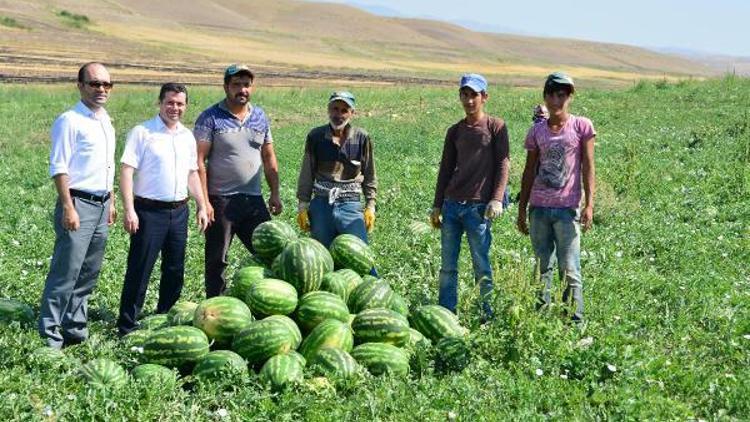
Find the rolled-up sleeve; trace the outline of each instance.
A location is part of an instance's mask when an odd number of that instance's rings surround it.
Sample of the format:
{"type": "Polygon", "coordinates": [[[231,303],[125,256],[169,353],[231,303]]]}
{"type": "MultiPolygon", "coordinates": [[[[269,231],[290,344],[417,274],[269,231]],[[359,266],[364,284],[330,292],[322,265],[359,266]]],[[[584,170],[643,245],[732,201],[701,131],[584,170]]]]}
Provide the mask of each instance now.
{"type": "Polygon", "coordinates": [[[141,145],[141,139],[139,127],[135,127],[128,135],[121,159],[121,163],[137,169],[139,168],[140,158],[142,156],[141,145]]]}
{"type": "Polygon", "coordinates": [[[50,177],[55,177],[56,175],[69,173],[69,165],[72,155],[76,139],[76,131],[68,118],[64,116],[60,116],[55,121],[52,127],[51,134],[51,146],[49,170],[50,177]]]}

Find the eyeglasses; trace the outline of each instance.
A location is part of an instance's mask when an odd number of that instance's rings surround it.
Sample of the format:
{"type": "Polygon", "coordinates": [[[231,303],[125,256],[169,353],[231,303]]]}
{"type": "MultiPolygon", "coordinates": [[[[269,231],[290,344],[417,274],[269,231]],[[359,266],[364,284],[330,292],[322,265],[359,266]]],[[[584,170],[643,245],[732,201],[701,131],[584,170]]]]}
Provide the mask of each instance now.
{"type": "Polygon", "coordinates": [[[88,81],[84,83],[90,87],[96,89],[98,89],[102,87],[107,90],[109,90],[113,88],[113,83],[111,82],[99,81],[88,81]]]}

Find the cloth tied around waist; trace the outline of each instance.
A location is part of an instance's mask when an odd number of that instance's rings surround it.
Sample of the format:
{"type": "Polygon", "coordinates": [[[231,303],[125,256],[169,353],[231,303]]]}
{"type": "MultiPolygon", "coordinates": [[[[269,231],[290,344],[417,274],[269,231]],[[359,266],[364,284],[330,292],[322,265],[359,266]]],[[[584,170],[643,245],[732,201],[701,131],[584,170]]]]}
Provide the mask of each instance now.
{"type": "Polygon", "coordinates": [[[338,201],[359,201],[361,189],[361,183],[357,182],[345,182],[347,183],[324,181],[316,181],[313,186],[313,191],[316,196],[327,196],[329,204],[332,204],[338,201]]]}

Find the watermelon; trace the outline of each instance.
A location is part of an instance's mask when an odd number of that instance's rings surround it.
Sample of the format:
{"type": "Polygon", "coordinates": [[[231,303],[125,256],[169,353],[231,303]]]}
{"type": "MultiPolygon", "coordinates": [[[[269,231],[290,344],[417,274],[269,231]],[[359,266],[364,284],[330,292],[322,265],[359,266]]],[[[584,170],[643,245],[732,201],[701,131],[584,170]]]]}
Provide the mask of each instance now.
{"type": "Polygon", "coordinates": [[[197,363],[194,368],[192,373],[196,378],[211,379],[217,379],[229,374],[248,375],[248,368],[244,359],[236,353],[229,350],[217,350],[210,352],[197,363]]]}
{"type": "Polygon", "coordinates": [[[299,330],[295,332],[292,326],[296,327],[291,319],[283,316],[273,316],[262,320],[255,321],[237,335],[232,344],[232,349],[241,356],[247,360],[249,364],[253,365],[262,364],[272,356],[295,350],[299,345],[299,330]]]}
{"type": "Polygon", "coordinates": [[[322,279],[320,289],[337,295],[345,301],[348,299],[348,281],[345,276],[336,271],[337,272],[330,272],[325,274],[322,279]]]}
{"type": "Polygon", "coordinates": [[[186,326],[172,326],[153,331],[143,344],[143,355],[145,362],[159,364],[170,367],[181,367],[185,365],[189,365],[203,358],[209,351],[209,342],[205,333],[196,327],[186,326]]]}
{"type": "Polygon", "coordinates": [[[229,290],[228,294],[241,300],[244,300],[250,287],[256,282],[264,278],[269,277],[270,271],[263,267],[257,266],[247,266],[236,271],[234,275],[232,284],[229,290]]]}
{"type": "Polygon", "coordinates": [[[348,324],[335,319],[329,319],[318,324],[301,344],[298,351],[304,356],[307,361],[310,361],[320,349],[327,347],[338,348],[348,352],[352,349],[353,343],[353,336],[348,324]]]}
{"type": "Polygon", "coordinates": [[[423,334],[414,328],[409,328],[410,334],[408,345],[410,348],[414,348],[421,343],[430,344],[430,340],[426,338],[423,334]]]}
{"type": "Polygon", "coordinates": [[[389,305],[388,308],[404,316],[404,317],[408,317],[409,311],[408,305],[403,297],[397,293],[394,292],[389,305]]]}
{"type": "Polygon", "coordinates": [[[46,346],[42,346],[33,350],[29,355],[29,363],[42,368],[59,368],[68,362],[66,357],[62,350],[55,348],[46,346]]]}
{"type": "Polygon", "coordinates": [[[111,360],[102,358],[93,360],[85,364],[79,369],[79,373],[82,378],[86,380],[89,385],[98,388],[115,388],[120,387],[126,384],[128,379],[128,374],[120,365],[111,360]]]}
{"type": "Polygon", "coordinates": [[[0,324],[9,324],[16,321],[23,326],[28,326],[33,324],[35,319],[34,313],[30,306],[22,302],[12,299],[6,299],[0,298],[0,324]]]}
{"type": "Polygon", "coordinates": [[[400,376],[408,375],[409,369],[409,358],[407,353],[402,349],[387,343],[364,343],[353,348],[351,355],[358,363],[368,369],[371,374],[378,375],[389,373],[400,376]]]}
{"type": "Polygon", "coordinates": [[[393,296],[393,292],[386,281],[368,278],[358,285],[350,294],[348,302],[348,306],[351,312],[358,313],[366,309],[377,308],[387,308],[390,304],[393,296]]]}
{"type": "Polygon", "coordinates": [[[303,379],[303,368],[298,359],[288,354],[280,354],[270,357],[260,370],[260,378],[274,390],[280,390],[294,384],[300,383],[303,379]]]}
{"type": "Polygon", "coordinates": [[[354,271],[350,269],[340,269],[333,272],[343,277],[346,281],[346,296],[345,300],[348,300],[349,296],[354,289],[363,281],[362,277],[354,271]]]}
{"type": "Polygon", "coordinates": [[[396,346],[401,347],[407,344],[410,338],[410,334],[408,322],[405,317],[389,309],[382,308],[366,309],[357,315],[351,325],[354,335],[355,342],[358,344],[376,342],[392,344],[396,346]]]}
{"type": "Polygon", "coordinates": [[[290,284],[282,280],[268,278],[260,280],[253,284],[248,291],[244,300],[254,315],[261,317],[271,315],[287,315],[291,313],[296,309],[298,302],[298,297],[296,289],[290,284]]]}
{"type": "Polygon", "coordinates": [[[302,335],[298,326],[292,319],[286,316],[280,315],[271,315],[273,316],[266,317],[265,320],[274,320],[279,321],[285,324],[293,335],[296,344],[295,349],[302,341],[302,335]]]}
{"type": "Polygon", "coordinates": [[[195,311],[198,305],[197,303],[187,301],[176,303],[169,311],[167,314],[167,324],[172,326],[179,325],[192,325],[195,311]]]}
{"type": "Polygon", "coordinates": [[[366,274],[362,276],[362,281],[376,281],[380,280],[380,279],[370,274],[366,274]]]}
{"type": "Polygon", "coordinates": [[[156,314],[144,318],[139,321],[138,325],[138,329],[153,330],[163,328],[168,326],[168,318],[167,314],[156,314]]]}
{"type": "Polygon", "coordinates": [[[296,351],[291,351],[287,353],[287,354],[295,359],[297,359],[302,367],[306,367],[307,363],[306,359],[300,353],[296,351]]]}
{"type": "Polygon", "coordinates": [[[329,248],[336,268],[347,268],[352,270],[361,275],[369,274],[374,265],[375,259],[373,252],[367,244],[363,240],[356,236],[351,234],[341,234],[334,239],[329,248]]]}
{"type": "Polygon", "coordinates": [[[324,275],[332,270],[330,254],[320,243],[313,239],[303,238],[288,244],[273,262],[272,269],[276,276],[292,284],[300,295],[319,289],[324,275]]]}
{"type": "Polygon", "coordinates": [[[271,263],[282,251],[287,244],[297,239],[298,237],[294,229],[288,223],[278,220],[269,220],[258,225],[253,231],[251,241],[256,254],[264,260],[271,263]]]}
{"type": "Polygon", "coordinates": [[[209,339],[214,340],[218,346],[222,347],[230,344],[235,335],[250,324],[253,320],[252,313],[246,304],[237,298],[225,296],[217,296],[205,300],[196,308],[194,318],[193,325],[205,332],[209,339]]]}
{"type": "Polygon", "coordinates": [[[310,363],[310,366],[313,367],[315,372],[325,376],[331,376],[341,378],[350,378],[356,375],[358,366],[356,360],[347,352],[337,348],[321,348],[310,363]]]}
{"type": "Polygon", "coordinates": [[[349,311],[343,300],[338,296],[332,293],[324,291],[315,291],[307,293],[300,299],[299,306],[296,313],[296,319],[303,331],[309,332],[324,320],[332,318],[344,322],[348,322],[349,316],[349,311]]]}
{"type": "Polygon", "coordinates": [[[464,337],[442,337],[436,344],[436,369],[443,372],[460,371],[464,369],[471,362],[471,350],[464,337]]]}
{"type": "Polygon", "coordinates": [[[127,334],[121,338],[126,350],[130,350],[135,347],[138,348],[142,348],[146,341],[152,334],[156,330],[138,329],[127,334]]]}
{"type": "Polygon", "coordinates": [[[434,342],[444,337],[459,337],[465,335],[466,331],[460,324],[456,315],[449,310],[439,305],[424,305],[416,310],[412,316],[411,325],[429,339],[434,342]]]}
{"type": "Polygon", "coordinates": [[[149,363],[136,366],[132,371],[131,374],[135,380],[148,383],[157,382],[161,382],[176,383],[177,375],[174,370],[171,369],[162,365],[154,364],[147,364],[149,363]]]}

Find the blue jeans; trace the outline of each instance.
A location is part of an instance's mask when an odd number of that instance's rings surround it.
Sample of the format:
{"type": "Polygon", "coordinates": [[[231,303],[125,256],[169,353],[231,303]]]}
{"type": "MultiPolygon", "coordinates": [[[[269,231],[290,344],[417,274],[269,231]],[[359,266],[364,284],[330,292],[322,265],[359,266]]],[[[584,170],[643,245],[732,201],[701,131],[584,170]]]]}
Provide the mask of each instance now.
{"type": "Polygon", "coordinates": [[[491,222],[484,218],[486,203],[463,203],[445,199],[441,212],[442,216],[441,241],[441,267],[439,279],[439,304],[455,313],[458,299],[458,261],[463,233],[466,233],[472,260],[475,282],[479,284],[480,297],[484,319],[492,318],[493,314],[489,302],[493,286],[492,271],[489,259],[489,251],[491,243],[491,222]]]}
{"type": "Polygon", "coordinates": [[[580,227],[578,211],[572,208],[562,208],[530,207],[530,236],[532,244],[539,262],[541,279],[543,286],[540,295],[540,301],[547,305],[551,303],[551,293],[553,281],[553,267],[556,260],[558,264],[559,278],[564,277],[567,285],[562,297],[564,302],[574,300],[576,308],[572,319],[579,321],[583,319],[584,308],[582,291],[583,287],[580,263],[580,227]]]}
{"type": "Polygon", "coordinates": [[[368,242],[362,207],[359,201],[334,202],[333,204],[329,204],[327,196],[315,196],[310,203],[309,210],[309,214],[312,237],[328,248],[335,237],[340,234],[351,234],[357,236],[366,243],[368,242]]]}

